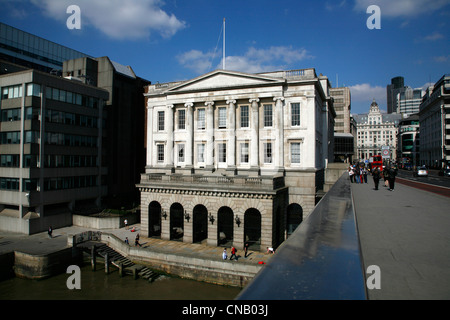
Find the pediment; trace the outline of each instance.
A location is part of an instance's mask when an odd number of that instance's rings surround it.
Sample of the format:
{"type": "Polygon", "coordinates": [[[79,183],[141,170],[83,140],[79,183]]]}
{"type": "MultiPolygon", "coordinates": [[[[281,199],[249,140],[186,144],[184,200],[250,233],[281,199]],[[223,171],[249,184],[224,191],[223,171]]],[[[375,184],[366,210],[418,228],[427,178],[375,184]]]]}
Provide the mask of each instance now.
{"type": "Polygon", "coordinates": [[[192,91],[213,90],[222,88],[239,87],[258,86],[274,84],[278,84],[285,81],[282,79],[272,78],[268,77],[230,71],[219,70],[212,72],[196,78],[185,82],[168,90],[169,92],[192,91]]]}

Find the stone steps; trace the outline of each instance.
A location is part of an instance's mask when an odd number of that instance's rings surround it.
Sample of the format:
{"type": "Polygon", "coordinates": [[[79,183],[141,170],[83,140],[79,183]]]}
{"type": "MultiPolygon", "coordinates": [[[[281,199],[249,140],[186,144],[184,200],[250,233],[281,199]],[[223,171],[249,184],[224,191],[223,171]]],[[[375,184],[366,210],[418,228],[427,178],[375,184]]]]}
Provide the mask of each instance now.
{"type": "Polygon", "coordinates": [[[140,277],[152,282],[158,278],[159,274],[146,266],[133,263],[131,260],[124,256],[119,253],[105,244],[100,242],[94,242],[92,241],[77,245],[85,251],[91,253],[92,246],[95,245],[96,249],[96,253],[100,256],[104,258],[108,255],[108,259],[111,263],[113,265],[122,270],[122,274],[127,274],[131,275],[136,279],[140,277]]]}

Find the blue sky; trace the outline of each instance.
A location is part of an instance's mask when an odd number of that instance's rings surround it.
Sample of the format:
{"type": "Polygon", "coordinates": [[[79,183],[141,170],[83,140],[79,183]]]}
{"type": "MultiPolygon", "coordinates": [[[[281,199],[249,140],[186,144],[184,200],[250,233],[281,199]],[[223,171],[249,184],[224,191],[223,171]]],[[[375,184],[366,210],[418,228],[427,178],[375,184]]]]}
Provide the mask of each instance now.
{"type": "Polygon", "coordinates": [[[320,0],[316,1],[284,0],[107,0],[0,0],[0,21],[20,29],[96,57],[107,56],[122,64],[131,66],[137,75],[155,83],[190,79],[222,67],[222,20],[226,18],[226,69],[252,73],[268,71],[315,68],[317,74],[327,75],[332,86],[350,86],[352,97],[352,113],[367,113],[374,97],[382,109],[386,109],[386,87],[394,76],[404,76],[406,85],[415,88],[424,87],[431,82],[436,82],[444,73],[450,73],[450,0],[320,0]],[[69,5],[77,5],[81,11],[81,29],[68,29],[66,23],[71,14],[66,12],[69,5]],[[380,9],[380,29],[369,29],[366,22],[372,18],[372,11],[366,13],[369,5],[377,5],[380,9]]]}

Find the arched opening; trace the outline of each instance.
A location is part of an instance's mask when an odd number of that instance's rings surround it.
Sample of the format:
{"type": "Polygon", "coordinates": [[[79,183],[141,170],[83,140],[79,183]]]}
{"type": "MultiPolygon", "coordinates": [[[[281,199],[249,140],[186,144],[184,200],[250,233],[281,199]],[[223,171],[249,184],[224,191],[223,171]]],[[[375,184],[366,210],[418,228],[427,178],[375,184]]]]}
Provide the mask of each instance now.
{"type": "Polygon", "coordinates": [[[248,243],[248,248],[255,250],[260,250],[261,240],[261,216],[260,211],[254,208],[251,208],[245,211],[244,218],[244,238],[246,243],[248,243]]]}
{"type": "Polygon", "coordinates": [[[295,230],[300,224],[303,220],[303,210],[301,206],[299,204],[293,203],[288,206],[287,211],[287,224],[286,222],[287,230],[287,237],[289,237],[295,230]]]}
{"type": "Polygon", "coordinates": [[[149,214],[148,219],[149,228],[148,235],[150,237],[156,238],[160,238],[161,236],[161,205],[156,201],[152,201],[149,205],[149,211],[148,209],[149,214]]]}
{"type": "Polygon", "coordinates": [[[207,239],[208,235],[207,236],[208,222],[208,213],[206,207],[203,205],[196,205],[193,210],[193,242],[196,243],[201,242],[206,239],[207,239]]]}
{"type": "Polygon", "coordinates": [[[229,247],[232,245],[233,239],[234,225],[233,227],[234,217],[233,210],[228,207],[221,207],[218,212],[218,223],[217,227],[218,233],[218,238],[217,236],[219,246],[225,246],[229,247]]]}
{"type": "Polygon", "coordinates": [[[171,205],[170,210],[170,240],[181,241],[183,240],[184,230],[184,213],[183,206],[179,203],[175,203],[171,205]]]}

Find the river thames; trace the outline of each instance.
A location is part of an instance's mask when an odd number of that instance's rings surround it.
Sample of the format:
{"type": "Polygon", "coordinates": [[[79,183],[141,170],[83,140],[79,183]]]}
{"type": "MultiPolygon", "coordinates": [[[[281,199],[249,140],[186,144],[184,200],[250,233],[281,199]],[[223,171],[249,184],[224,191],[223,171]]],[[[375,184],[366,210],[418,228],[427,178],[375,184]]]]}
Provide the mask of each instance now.
{"type": "Polygon", "coordinates": [[[66,283],[71,274],[61,274],[42,280],[33,280],[14,278],[0,281],[0,300],[114,300],[118,299],[123,300],[232,300],[240,293],[240,288],[217,285],[174,277],[162,276],[151,282],[141,278],[134,280],[132,276],[120,277],[117,269],[112,269],[109,275],[105,274],[104,270],[101,266],[94,272],[89,264],[85,264],[81,269],[81,288],[69,290],[66,283]]]}

